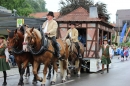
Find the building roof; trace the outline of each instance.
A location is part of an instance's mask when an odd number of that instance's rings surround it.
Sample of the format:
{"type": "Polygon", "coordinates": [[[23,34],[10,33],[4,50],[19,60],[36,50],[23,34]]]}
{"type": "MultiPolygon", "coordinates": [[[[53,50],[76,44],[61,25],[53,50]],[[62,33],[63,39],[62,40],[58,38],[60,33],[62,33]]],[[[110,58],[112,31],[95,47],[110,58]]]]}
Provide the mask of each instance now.
{"type": "MultiPolygon", "coordinates": [[[[129,23],[129,26],[130,24],[129,20],[130,22],[130,9],[119,9],[121,10],[117,10],[116,15],[116,27],[118,27],[119,29],[119,27],[122,28],[124,24],[124,22],[128,21],[126,22],[129,23]]],[[[120,30],[121,30],[122,29],[120,29],[120,30]]]]}
{"type": "Polygon", "coordinates": [[[125,17],[123,18],[128,17],[130,18],[130,9],[120,9],[122,10],[117,10],[116,15],[117,13],[117,16],[121,17],[125,17]]]}
{"type": "MultiPolygon", "coordinates": [[[[48,12],[41,12],[37,13],[33,13],[28,16],[31,16],[35,18],[45,18],[48,12]]],[[[59,17],[60,13],[58,12],[54,12],[54,17],[57,18],[59,17]]]]}
{"type": "Polygon", "coordinates": [[[80,7],[71,12],[66,15],[62,16],[61,16],[57,19],[55,20],[60,21],[102,21],[98,18],[90,18],[89,15],[88,11],[82,7],[80,7]]]}
{"type": "Polygon", "coordinates": [[[7,9],[7,8],[0,6],[0,17],[3,17],[12,16],[12,11],[7,9]]]}

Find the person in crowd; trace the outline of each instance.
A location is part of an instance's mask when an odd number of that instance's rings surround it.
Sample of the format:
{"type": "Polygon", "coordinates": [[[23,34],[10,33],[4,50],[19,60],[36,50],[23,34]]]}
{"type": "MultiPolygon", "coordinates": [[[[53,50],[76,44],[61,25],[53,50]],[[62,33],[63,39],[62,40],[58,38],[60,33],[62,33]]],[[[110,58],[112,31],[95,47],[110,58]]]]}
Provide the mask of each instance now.
{"type": "Polygon", "coordinates": [[[126,57],[126,61],[128,59],[129,53],[127,45],[124,50],[124,56],[126,57]]]}
{"type": "Polygon", "coordinates": [[[112,56],[111,59],[115,58],[114,57],[114,47],[115,46],[111,45],[112,52],[112,56]]]}
{"type": "Polygon", "coordinates": [[[124,47],[122,47],[120,53],[121,57],[121,61],[124,61],[124,47]]]}
{"type": "Polygon", "coordinates": [[[0,71],[3,71],[4,81],[2,85],[5,86],[7,85],[6,78],[7,77],[6,70],[10,70],[10,67],[8,63],[9,55],[8,48],[6,48],[7,46],[5,39],[6,38],[2,35],[0,35],[0,71]]]}
{"type": "Polygon", "coordinates": [[[86,34],[84,32],[81,39],[81,44],[82,42],[85,46],[86,42],[86,34]]]}
{"type": "Polygon", "coordinates": [[[10,52],[9,58],[11,59],[12,65],[12,66],[16,66],[16,64],[14,56],[12,52],[10,52]]]}

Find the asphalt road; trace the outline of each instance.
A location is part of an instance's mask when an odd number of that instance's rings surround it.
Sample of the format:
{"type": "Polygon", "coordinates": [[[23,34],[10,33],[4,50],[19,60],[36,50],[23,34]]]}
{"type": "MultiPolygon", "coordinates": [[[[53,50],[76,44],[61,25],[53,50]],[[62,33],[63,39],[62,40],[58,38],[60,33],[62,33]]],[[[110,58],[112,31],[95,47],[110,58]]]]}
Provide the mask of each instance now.
{"type": "MultiPolygon", "coordinates": [[[[72,76],[70,80],[68,80],[64,83],[61,83],[61,79],[60,74],[58,74],[57,79],[56,85],[52,85],[55,86],[130,86],[130,59],[127,61],[122,62],[116,57],[117,58],[112,59],[113,61],[111,69],[110,67],[110,72],[108,73],[104,72],[104,74],[100,74],[100,72],[94,73],[82,73],[80,77],[76,77],[75,75],[72,76]]],[[[15,75],[7,77],[7,81],[8,85],[6,86],[17,86],[19,79],[19,75],[15,75]]],[[[31,73],[31,76],[27,79],[24,78],[24,86],[35,86],[32,83],[32,79],[33,75],[31,73]]],[[[50,84],[50,80],[47,80],[46,86],[51,86],[50,84]]],[[[3,78],[0,78],[0,86],[1,86],[2,82],[3,82],[3,78]]],[[[41,83],[39,81],[36,86],[40,86],[41,83]]],[[[39,75],[42,76],[43,76],[41,72],[39,75]]]]}

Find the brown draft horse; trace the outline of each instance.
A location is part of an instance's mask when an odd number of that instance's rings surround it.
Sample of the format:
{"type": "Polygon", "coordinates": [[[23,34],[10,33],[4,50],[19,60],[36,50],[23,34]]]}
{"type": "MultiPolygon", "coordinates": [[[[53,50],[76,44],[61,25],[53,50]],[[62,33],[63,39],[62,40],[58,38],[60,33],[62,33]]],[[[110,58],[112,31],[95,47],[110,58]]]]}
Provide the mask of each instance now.
{"type": "Polygon", "coordinates": [[[75,73],[76,71],[77,73],[78,78],[80,76],[80,72],[81,68],[82,60],[84,53],[84,47],[82,43],[80,42],[78,42],[80,47],[80,53],[82,56],[82,58],[79,58],[78,56],[78,52],[75,44],[72,40],[68,39],[66,39],[66,42],[69,47],[69,59],[68,57],[69,63],[68,74],[68,78],[70,78],[71,73],[71,69],[74,69],[75,73]],[[74,65],[75,65],[75,66],[74,67],[74,65]]]}
{"type": "MultiPolygon", "coordinates": [[[[34,74],[37,79],[38,80],[42,79],[37,75],[37,70],[39,63],[43,63],[44,64],[43,75],[43,80],[41,86],[45,86],[46,80],[47,68],[50,66],[48,65],[52,65],[54,70],[54,74],[52,80],[51,79],[51,84],[54,85],[56,81],[56,74],[58,70],[57,64],[55,63],[59,60],[58,59],[54,54],[54,49],[52,45],[51,40],[49,40],[49,39],[45,37],[44,32],[43,35],[43,39],[42,41],[42,36],[40,31],[37,29],[33,29],[35,28],[29,29],[30,28],[26,29],[26,31],[24,35],[25,36],[23,45],[23,49],[24,51],[28,51],[28,47],[30,46],[30,51],[32,51],[34,60],[34,65],[33,69],[34,67],[33,72],[34,74]],[[47,47],[46,49],[41,52],[41,53],[36,55],[33,53],[38,52],[41,50],[41,47],[47,47]],[[42,42],[43,40],[49,42],[47,43],[48,45],[46,46],[42,46],[45,44],[42,44],[42,42]]],[[[63,75],[62,82],[65,82],[67,74],[67,69],[68,53],[69,55],[68,49],[68,45],[67,47],[65,43],[62,43],[64,42],[60,39],[58,39],[57,42],[59,43],[60,47],[60,52],[61,56],[66,60],[60,61],[60,70],[61,70],[63,75]]]]}
{"type": "Polygon", "coordinates": [[[8,37],[7,41],[8,41],[9,50],[12,50],[13,53],[17,64],[19,69],[20,79],[18,84],[19,86],[23,86],[24,82],[23,84],[23,75],[25,71],[25,68],[28,67],[29,61],[33,66],[33,57],[31,53],[27,52],[23,52],[23,43],[22,45],[24,38],[24,37],[23,33],[19,30],[15,29],[17,30],[10,30],[12,31],[8,30],[7,30],[9,34],[8,37]]]}

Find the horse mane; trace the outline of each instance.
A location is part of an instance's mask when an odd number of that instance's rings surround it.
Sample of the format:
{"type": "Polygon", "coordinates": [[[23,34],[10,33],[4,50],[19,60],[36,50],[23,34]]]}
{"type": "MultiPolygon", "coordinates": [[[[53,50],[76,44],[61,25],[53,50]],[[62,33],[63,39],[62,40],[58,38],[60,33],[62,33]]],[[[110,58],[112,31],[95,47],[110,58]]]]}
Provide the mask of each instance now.
{"type": "Polygon", "coordinates": [[[66,39],[66,41],[67,45],[71,46],[71,43],[69,39],[66,39]]]}
{"type": "Polygon", "coordinates": [[[72,45],[70,39],[66,39],[66,42],[69,47],[69,49],[71,45],[71,49],[68,50],[74,51],[75,44],[74,46],[73,42],[72,45]]]}
{"type": "MultiPolygon", "coordinates": [[[[42,39],[42,37],[40,31],[38,29],[34,28],[33,30],[33,34],[34,32],[36,36],[37,35],[38,38],[42,39]]],[[[26,29],[26,31],[30,33],[30,30],[33,28],[30,28],[26,29]]]]}
{"type": "Polygon", "coordinates": [[[38,37],[38,38],[42,39],[42,36],[39,30],[38,29],[34,29],[33,31],[38,37]]]}
{"type": "Polygon", "coordinates": [[[25,31],[24,30],[24,26],[22,26],[21,25],[20,30],[22,33],[23,35],[25,31]]]}
{"type": "Polygon", "coordinates": [[[9,38],[13,38],[14,36],[14,31],[16,30],[11,30],[11,32],[9,32],[9,36],[8,34],[9,38]]]}

